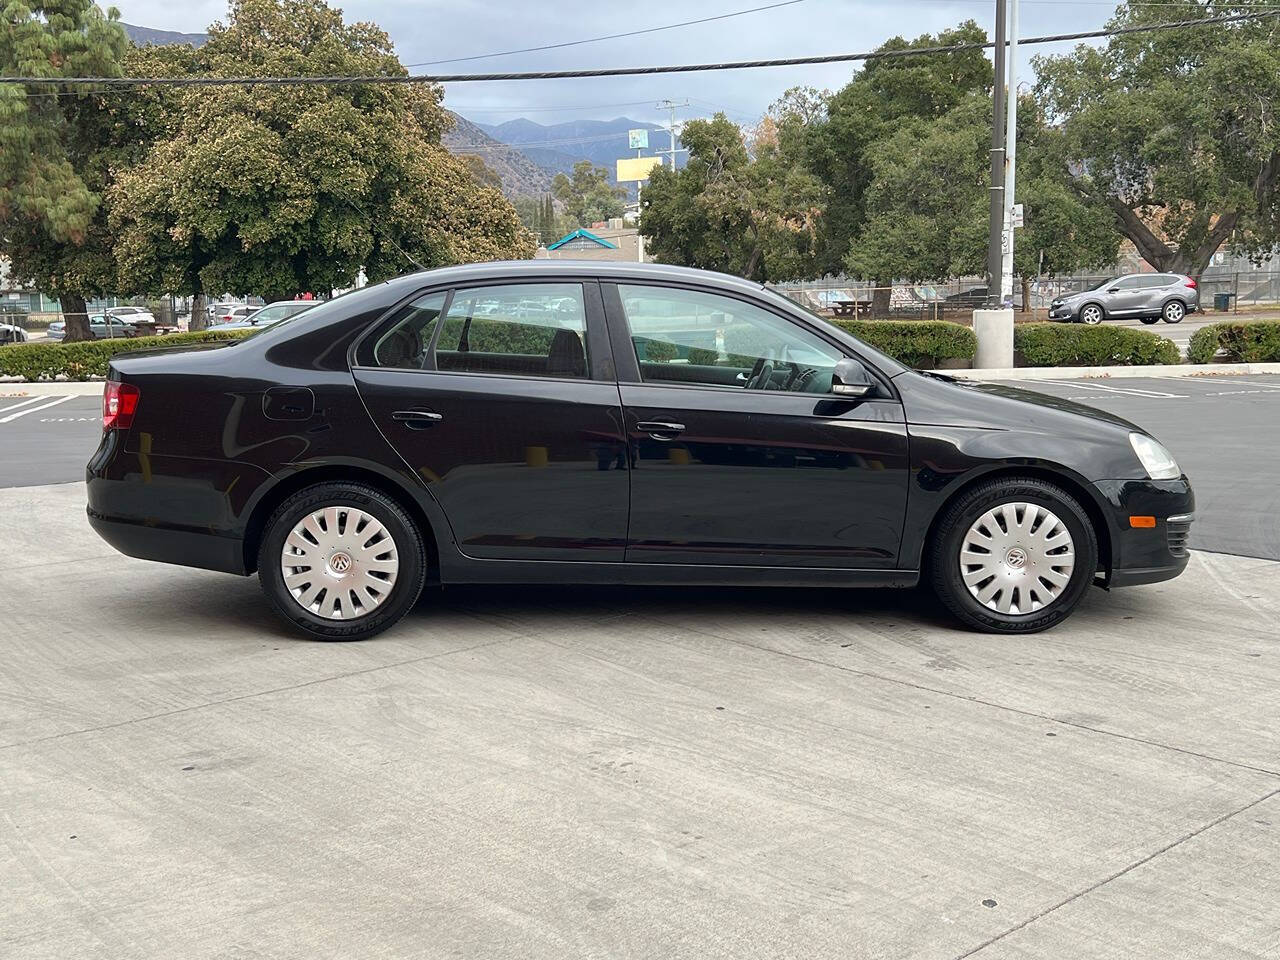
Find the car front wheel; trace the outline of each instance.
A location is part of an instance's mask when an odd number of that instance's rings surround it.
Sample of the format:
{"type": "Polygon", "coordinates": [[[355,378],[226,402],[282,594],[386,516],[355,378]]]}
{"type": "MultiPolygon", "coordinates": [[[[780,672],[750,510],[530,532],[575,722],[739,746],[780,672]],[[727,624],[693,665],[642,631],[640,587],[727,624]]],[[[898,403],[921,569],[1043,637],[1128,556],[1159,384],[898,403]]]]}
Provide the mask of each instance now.
{"type": "Polygon", "coordinates": [[[987,632],[1017,634],[1037,632],[1056,625],[1070,614],[1091,583],[1097,570],[1098,546],[1092,523],[1079,503],[1060,487],[1034,477],[990,480],[965,492],[943,512],[928,557],[932,586],[945,606],[967,626],[987,632]]]}
{"type": "Polygon", "coordinates": [[[1080,310],[1080,318],[1081,322],[1087,325],[1096,325],[1102,322],[1104,317],[1102,309],[1098,306],[1094,304],[1088,304],[1080,310]]]}
{"type": "Polygon", "coordinates": [[[1140,318],[1142,323],[1145,325],[1152,325],[1158,323],[1160,319],[1159,317],[1144,317],[1146,316],[1140,318]]]}
{"type": "Polygon", "coordinates": [[[425,581],[426,553],[422,533],[397,502],[372,487],[353,483],[324,483],[297,492],[278,506],[269,519],[258,552],[258,572],[263,591],[278,614],[311,636],[328,640],[356,640],[373,636],[398,622],[417,601],[425,581]]]}
{"type": "Polygon", "coordinates": [[[1162,312],[1162,316],[1165,322],[1172,324],[1179,323],[1185,317],[1186,311],[1185,306],[1179,301],[1171,301],[1165,305],[1162,312]]]}

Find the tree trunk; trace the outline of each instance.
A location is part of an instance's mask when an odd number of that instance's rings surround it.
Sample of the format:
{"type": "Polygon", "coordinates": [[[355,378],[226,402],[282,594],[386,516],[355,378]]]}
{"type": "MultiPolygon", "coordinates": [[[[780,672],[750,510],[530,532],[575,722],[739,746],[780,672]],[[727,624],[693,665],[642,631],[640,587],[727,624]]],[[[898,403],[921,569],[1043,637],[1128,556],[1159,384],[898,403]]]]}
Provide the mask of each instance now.
{"type": "Polygon", "coordinates": [[[64,342],[86,341],[93,339],[88,319],[87,306],[85,299],[81,296],[68,294],[59,297],[65,328],[64,342]]]}
{"type": "Polygon", "coordinates": [[[872,316],[877,317],[885,317],[889,315],[890,309],[891,280],[877,279],[874,283],[872,302],[872,316]]]}
{"type": "Polygon", "coordinates": [[[206,296],[202,293],[198,293],[193,296],[191,312],[188,327],[188,331],[200,331],[206,329],[208,325],[206,311],[206,296]]]}
{"type": "Polygon", "coordinates": [[[1027,313],[1032,310],[1031,303],[1031,286],[1029,278],[1025,276],[1021,278],[1022,298],[1022,312],[1027,313]]]}

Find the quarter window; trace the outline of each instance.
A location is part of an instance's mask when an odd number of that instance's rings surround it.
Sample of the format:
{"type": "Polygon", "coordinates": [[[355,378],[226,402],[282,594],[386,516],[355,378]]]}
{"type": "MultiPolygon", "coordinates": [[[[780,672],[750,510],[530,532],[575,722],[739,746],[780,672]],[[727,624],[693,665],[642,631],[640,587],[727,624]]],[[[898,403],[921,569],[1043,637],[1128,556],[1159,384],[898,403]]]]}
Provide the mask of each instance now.
{"type": "Polygon", "coordinates": [[[830,392],[833,369],[842,356],[841,352],[789,320],[747,302],[694,290],[623,284],[618,287],[643,382],[679,383],[727,388],[823,393],[830,392]]]}
{"type": "Polygon", "coordinates": [[[586,319],[581,284],[547,283],[487,286],[455,290],[436,344],[436,368],[445,371],[567,378],[587,378],[586,319]]]}
{"type": "Polygon", "coordinates": [[[404,306],[396,313],[387,329],[377,336],[373,345],[371,360],[374,366],[404,369],[423,370],[432,334],[445,302],[445,294],[441,292],[423,296],[404,306]]]}

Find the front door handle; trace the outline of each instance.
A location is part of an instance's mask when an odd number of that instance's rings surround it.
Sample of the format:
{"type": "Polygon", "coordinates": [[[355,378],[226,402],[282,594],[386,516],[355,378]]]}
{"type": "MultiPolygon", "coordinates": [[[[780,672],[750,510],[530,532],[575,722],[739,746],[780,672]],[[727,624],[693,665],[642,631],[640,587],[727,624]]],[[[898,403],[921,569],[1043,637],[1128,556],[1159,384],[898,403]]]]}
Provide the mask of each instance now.
{"type": "Polygon", "coordinates": [[[636,423],[636,430],[649,434],[654,440],[669,440],[673,439],[685,430],[685,425],[678,423],[663,421],[644,421],[636,423]]]}
{"type": "Polygon", "coordinates": [[[396,411],[391,414],[393,420],[403,423],[410,429],[425,429],[443,420],[443,415],[432,411],[411,409],[396,411]]]}

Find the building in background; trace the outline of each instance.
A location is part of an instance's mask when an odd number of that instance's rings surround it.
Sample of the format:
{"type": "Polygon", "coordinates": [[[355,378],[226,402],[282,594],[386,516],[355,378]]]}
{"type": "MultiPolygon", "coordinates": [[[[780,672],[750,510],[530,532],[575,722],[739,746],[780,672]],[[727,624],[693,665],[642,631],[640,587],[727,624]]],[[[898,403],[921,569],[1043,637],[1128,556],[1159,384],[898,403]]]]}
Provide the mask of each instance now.
{"type": "Polygon", "coordinates": [[[627,227],[620,217],[605,224],[593,224],[590,230],[580,228],[538,250],[535,256],[539,258],[636,262],[640,259],[638,230],[634,227],[627,227]]]}

